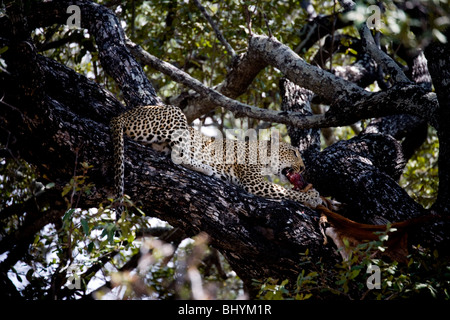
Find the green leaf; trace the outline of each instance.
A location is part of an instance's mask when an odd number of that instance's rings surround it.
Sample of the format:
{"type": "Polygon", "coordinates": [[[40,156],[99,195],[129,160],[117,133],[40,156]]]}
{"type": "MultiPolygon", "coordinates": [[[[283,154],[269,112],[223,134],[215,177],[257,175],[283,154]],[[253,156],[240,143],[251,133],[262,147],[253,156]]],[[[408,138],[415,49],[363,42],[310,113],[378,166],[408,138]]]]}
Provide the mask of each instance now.
{"type": "Polygon", "coordinates": [[[85,219],[81,219],[81,225],[83,229],[83,231],[85,235],[89,235],[90,227],[89,229],[88,221],[85,219]]]}
{"type": "Polygon", "coordinates": [[[46,189],[50,189],[54,187],[55,185],[55,183],[53,182],[49,183],[45,186],[46,189]]]}
{"type": "Polygon", "coordinates": [[[93,165],[90,165],[86,162],[82,162],[81,164],[84,169],[89,169],[93,168],[93,165]]]}
{"type": "Polygon", "coordinates": [[[437,250],[435,249],[433,252],[433,254],[434,258],[438,258],[439,256],[439,254],[437,250]]]}
{"type": "Polygon", "coordinates": [[[69,184],[68,184],[64,186],[62,193],[61,192],[62,197],[66,196],[72,189],[72,186],[69,184]]]}
{"type": "Polygon", "coordinates": [[[135,236],[131,233],[130,233],[127,238],[127,240],[130,244],[135,240],[135,236]]]}
{"type": "Polygon", "coordinates": [[[346,54],[350,53],[349,52],[355,55],[357,55],[357,51],[351,48],[349,48],[346,50],[346,54]]]}
{"type": "Polygon", "coordinates": [[[34,239],[33,244],[34,245],[35,245],[39,242],[40,238],[40,235],[38,234],[37,233],[34,239]]]}
{"type": "Polygon", "coordinates": [[[0,55],[4,53],[9,49],[8,46],[3,46],[5,47],[0,48],[0,55]]]}
{"type": "Polygon", "coordinates": [[[116,229],[116,228],[115,224],[111,223],[108,223],[104,228],[102,233],[100,237],[108,236],[107,237],[108,241],[110,244],[114,242],[114,237],[116,229]]]}
{"type": "Polygon", "coordinates": [[[63,223],[65,223],[70,219],[72,218],[72,214],[74,213],[75,209],[72,208],[70,209],[64,214],[63,219],[63,223]]]}
{"type": "Polygon", "coordinates": [[[349,279],[353,279],[357,277],[359,274],[361,270],[359,269],[354,269],[356,270],[352,270],[350,273],[349,279]]]}

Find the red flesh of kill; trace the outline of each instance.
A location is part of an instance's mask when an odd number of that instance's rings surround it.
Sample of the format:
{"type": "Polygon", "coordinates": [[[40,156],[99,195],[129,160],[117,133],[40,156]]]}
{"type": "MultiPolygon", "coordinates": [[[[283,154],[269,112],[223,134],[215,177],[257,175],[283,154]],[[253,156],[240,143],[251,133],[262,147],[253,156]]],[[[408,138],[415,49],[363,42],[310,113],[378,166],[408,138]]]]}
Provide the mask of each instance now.
{"type": "Polygon", "coordinates": [[[292,185],[293,183],[293,189],[296,190],[301,190],[305,188],[308,184],[300,173],[296,173],[291,171],[290,173],[289,171],[286,175],[289,180],[292,185]]]}

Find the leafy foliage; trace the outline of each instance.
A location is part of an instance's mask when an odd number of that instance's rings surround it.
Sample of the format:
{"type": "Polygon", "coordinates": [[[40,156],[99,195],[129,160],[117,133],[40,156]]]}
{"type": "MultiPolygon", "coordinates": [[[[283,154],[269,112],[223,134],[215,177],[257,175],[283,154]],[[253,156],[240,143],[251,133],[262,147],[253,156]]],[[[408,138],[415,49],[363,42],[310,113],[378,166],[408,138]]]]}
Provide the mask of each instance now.
{"type": "Polygon", "coordinates": [[[27,199],[39,190],[39,186],[35,186],[34,183],[36,176],[33,169],[24,161],[20,159],[8,158],[9,159],[3,158],[0,163],[0,185],[2,191],[0,195],[0,210],[3,210],[7,206],[9,206],[13,203],[21,203],[27,199]]]}
{"type": "Polygon", "coordinates": [[[302,256],[302,269],[295,284],[289,284],[287,280],[280,281],[275,279],[269,279],[262,284],[256,283],[260,288],[259,298],[270,300],[290,300],[323,299],[333,297],[339,299],[361,300],[368,299],[380,300],[409,299],[413,298],[450,300],[450,270],[448,257],[441,259],[437,250],[431,251],[419,246],[415,247],[406,265],[375,258],[378,252],[385,250],[383,246],[389,236],[389,230],[380,234],[380,240],[360,244],[352,253],[349,259],[340,263],[333,269],[327,269],[321,261],[313,261],[306,251],[302,256]]]}
{"type": "MultiPolygon", "coordinates": [[[[76,204],[81,194],[89,194],[94,186],[89,180],[88,172],[91,166],[82,162],[80,174],[72,178],[62,189],[62,194],[66,201],[67,208],[58,225],[49,224],[38,233],[28,251],[27,258],[18,263],[10,270],[9,275],[20,289],[23,296],[30,299],[60,298],[71,299],[92,295],[97,298],[153,298],[164,299],[176,297],[185,299],[192,298],[192,280],[188,273],[199,269],[200,285],[205,287],[205,296],[234,299],[238,294],[242,294],[242,284],[229,267],[225,260],[214,251],[217,261],[212,265],[206,258],[211,257],[213,251],[207,245],[207,239],[203,238],[186,244],[177,249],[172,244],[162,241],[151,235],[143,236],[147,230],[158,229],[156,219],[147,217],[133,202],[126,198],[125,203],[127,210],[117,219],[113,210],[115,203],[113,199],[109,199],[109,204],[86,210],[76,209],[76,204]],[[126,266],[133,258],[136,263],[130,268],[126,266]],[[110,286],[119,288],[109,294],[110,286]],[[54,286],[64,288],[62,291],[54,286]]],[[[14,187],[18,194],[13,193],[1,203],[18,203],[28,196],[29,179],[36,177],[32,169],[23,161],[7,163],[2,169],[11,171],[10,175],[22,177],[7,187],[14,187]],[[19,169],[29,175],[18,174],[19,169]]],[[[3,237],[7,236],[20,227],[21,221],[20,217],[15,217],[10,220],[15,224],[3,229],[3,237]]],[[[54,187],[49,183],[48,188],[54,187]]]]}
{"type": "Polygon", "coordinates": [[[431,207],[437,197],[437,193],[439,181],[438,170],[438,165],[439,141],[435,130],[430,127],[427,139],[423,145],[418,149],[413,157],[409,160],[399,184],[407,191],[410,196],[426,208],[431,207]]]}

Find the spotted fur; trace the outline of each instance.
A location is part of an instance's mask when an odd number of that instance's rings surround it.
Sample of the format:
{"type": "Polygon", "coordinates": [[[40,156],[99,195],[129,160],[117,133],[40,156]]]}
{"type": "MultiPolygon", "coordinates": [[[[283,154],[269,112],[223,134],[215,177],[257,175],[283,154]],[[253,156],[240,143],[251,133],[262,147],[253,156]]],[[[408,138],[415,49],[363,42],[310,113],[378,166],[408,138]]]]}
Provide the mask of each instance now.
{"type": "Polygon", "coordinates": [[[178,107],[168,105],[166,106],[148,106],[138,107],[113,118],[110,125],[114,144],[114,159],[116,191],[119,197],[123,197],[124,191],[124,134],[139,142],[152,145],[155,149],[167,152],[171,150],[172,160],[188,168],[219,179],[238,185],[248,192],[260,196],[279,200],[288,199],[300,202],[313,208],[322,203],[320,196],[317,191],[313,189],[303,192],[287,189],[264,178],[270,171],[283,179],[287,169],[299,173],[305,168],[298,150],[290,145],[282,142],[277,143],[278,148],[274,149],[270,141],[246,141],[208,138],[188,125],[185,115],[178,107]],[[279,161],[273,162],[267,161],[276,155],[279,161]]]}

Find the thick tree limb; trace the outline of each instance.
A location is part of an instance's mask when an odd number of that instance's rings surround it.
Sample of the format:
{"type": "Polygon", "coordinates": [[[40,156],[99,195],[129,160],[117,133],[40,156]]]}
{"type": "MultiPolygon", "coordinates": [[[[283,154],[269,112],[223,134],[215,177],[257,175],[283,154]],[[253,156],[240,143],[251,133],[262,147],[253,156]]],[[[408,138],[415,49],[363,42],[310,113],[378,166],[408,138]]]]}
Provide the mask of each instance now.
{"type": "Polygon", "coordinates": [[[333,68],[333,73],[337,76],[341,78],[354,83],[363,88],[365,88],[376,80],[376,63],[372,60],[370,56],[366,54],[362,54],[360,58],[354,63],[350,65],[346,66],[337,66],[333,68]]]}
{"type": "MultiPolygon", "coordinates": [[[[259,198],[246,193],[239,188],[188,170],[172,163],[170,159],[146,147],[127,140],[126,156],[126,190],[132,199],[143,203],[143,210],[149,215],[158,217],[186,231],[188,235],[192,236],[201,231],[205,231],[210,235],[213,245],[225,255],[238,275],[250,286],[251,280],[270,276],[287,278],[294,275],[299,261],[299,253],[304,252],[308,247],[312,255],[322,256],[331,254],[331,248],[322,246],[322,240],[317,222],[318,216],[312,211],[297,203],[275,201],[259,198]]],[[[58,188],[63,187],[62,172],[68,178],[73,170],[71,161],[63,160],[71,157],[72,140],[59,140],[62,134],[83,141],[83,152],[79,154],[80,161],[88,161],[95,168],[89,173],[91,181],[96,185],[91,196],[83,198],[79,205],[83,207],[97,206],[113,189],[113,177],[108,127],[74,114],[61,104],[47,100],[44,107],[54,116],[50,117],[40,117],[42,110],[35,108],[33,113],[27,110],[28,115],[36,118],[36,135],[25,134],[20,136],[27,137],[28,144],[35,144],[40,146],[41,155],[38,160],[27,153],[26,145],[21,138],[14,147],[20,149],[28,161],[38,164],[41,174],[45,174],[52,180],[59,181],[58,188]],[[60,155],[60,160],[53,163],[51,150],[56,150],[60,155]]],[[[18,127],[14,130],[18,134],[22,129],[18,127]]]]}
{"type": "MultiPolygon", "coordinates": [[[[292,143],[300,148],[307,168],[305,175],[323,195],[331,195],[343,203],[347,203],[346,214],[357,221],[363,221],[378,224],[387,220],[398,221],[405,219],[411,215],[421,215],[425,213],[422,207],[413,201],[396,182],[399,178],[406,162],[400,144],[384,132],[385,129],[389,135],[394,131],[378,126],[379,131],[369,130],[350,140],[336,143],[319,153],[320,143],[317,130],[289,128],[289,132],[295,133],[291,137],[292,143]],[[380,194],[373,195],[379,191],[370,184],[378,184],[380,194]],[[377,134],[368,134],[368,132],[377,132],[377,134]]],[[[309,102],[311,93],[307,90],[296,85],[284,78],[280,83],[283,100],[283,109],[293,110],[307,114],[311,113],[309,102]]]]}
{"type": "MultiPolygon", "coordinates": [[[[449,52],[450,48],[449,44],[433,43],[426,49],[425,54],[428,60],[429,69],[439,102],[439,107],[437,114],[439,125],[438,136],[440,144],[438,166],[439,164],[439,191],[437,200],[434,205],[437,211],[443,211],[450,215],[450,209],[448,203],[448,199],[450,199],[450,128],[448,124],[450,120],[450,59],[449,52]]],[[[447,39],[450,35],[450,32],[447,32],[447,39]]]]}
{"type": "Polygon", "coordinates": [[[432,82],[430,74],[429,75],[427,60],[422,50],[416,56],[411,59],[411,63],[408,64],[410,69],[411,69],[411,77],[414,81],[415,82],[422,85],[426,88],[431,91],[431,82],[432,82]]]}
{"type": "MultiPolygon", "coordinates": [[[[310,102],[313,96],[312,92],[296,85],[286,78],[282,78],[279,84],[282,101],[281,110],[297,112],[307,115],[312,115],[312,113],[310,102]]],[[[301,129],[296,127],[288,126],[288,131],[292,145],[298,147],[300,151],[306,167],[313,165],[313,158],[320,150],[320,131],[314,128],[308,129],[301,129]]]]}
{"type": "Polygon", "coordinates": [[[368,133],[381,133],[388,134],[395,138],[396,140],[401,141],[402,147],[402,151],[406,159],[411,158],[418,147],[422,145],[426,138],[428,133],[428,124],[423,119],[410,115],[405,114],[401,115],[397,115],[374,119],[366,128],[363,132],[368,133]]]}
{"type": "Polygon", "coordinates": [[[254,36],[250,39],[249,46],[260,53],[261,58],[269,64],[279,69],[290,80],[296,84],[312,91],[331,103],[330,111],[326,114],[326,120],[319,123],[325,123],[329,126],[348,125],[362,119],[397,114],[407,113],[426,118],[431,125],[437,126],[435,115],[437,104],[436,96],[417,85],[407,85],[399,84],[383,92],[370,93],[355,84],[309,64],[304,61],[290,49],[273,38],[269,38],[262,36],[254,36]],[[337,112],[341,115],[342,119],[337,119],[337,112]],[[427,114],[422,113],[425,109],[427,114]]]}
{"type": "Polygon", "coordinates": [[[296,84],[312,91],[327,101],[332,101],[341,100],[344,95],[351,98],[356,96],[360,97],[367,97],[371,94],[365,91],[360,87],[348,81],[346,81],[328,72],[309,64],[302,59],[288,47],[284,45],[274,38],[269,38],[265,36],[253,35],[249,41],[249,47],[259,53],[260,57],[269,64],[279,69],[289,79],[296,84]]]}
{"type": "Polygon", "coordinates": [[[394,78],[395,82],[401,82],[410,83],[411,81],[406,76],[396,62],[391,59],[388,55],[378,48],[372,35],[370,30],[364,22],[360,28],[361,40],[362,38],[364,48],[368,51],[372,58],[388,72],[394,78]]]}

